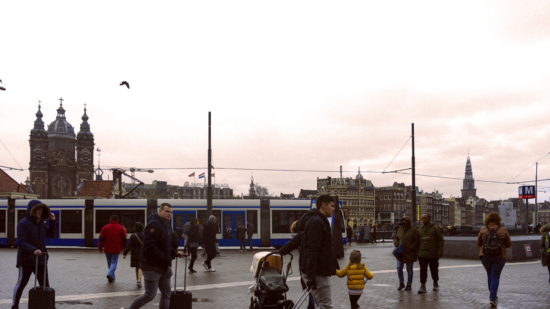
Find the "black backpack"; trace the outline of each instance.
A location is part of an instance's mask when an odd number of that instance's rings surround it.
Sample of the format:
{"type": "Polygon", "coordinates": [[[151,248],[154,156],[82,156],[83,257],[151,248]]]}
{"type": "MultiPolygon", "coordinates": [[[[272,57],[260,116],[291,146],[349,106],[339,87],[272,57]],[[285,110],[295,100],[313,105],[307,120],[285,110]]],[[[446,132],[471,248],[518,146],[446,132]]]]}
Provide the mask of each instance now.
{"type": "Polygon", "coordinates": [[[485,256],[490,256],[488,257],[495,256],[500,256],[501,254],[501,247],[502,245],[500,240],[498,237],[497,232],[500,227],[500,225],[493,233],[493,231],[489,229],[489,233],[485,240],[483,244],[483,252],[485,256]]]}

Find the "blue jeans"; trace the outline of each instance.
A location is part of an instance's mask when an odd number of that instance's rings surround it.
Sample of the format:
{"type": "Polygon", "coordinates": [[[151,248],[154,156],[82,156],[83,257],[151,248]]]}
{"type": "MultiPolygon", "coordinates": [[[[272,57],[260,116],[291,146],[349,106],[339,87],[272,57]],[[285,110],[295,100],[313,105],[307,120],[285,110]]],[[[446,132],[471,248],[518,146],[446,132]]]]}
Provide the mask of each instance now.
{"type": "Polygon", "coordinates": [[[134,300],[134,302],[130,305],[129,309],[135,309],[140,308],[155,298],[158,288],[161,292],[161,297],[159,305],[159,309],[169,309],[170,305],[170,296],[171,292],[170,281],[170,277],[173,275],[170,267],[162,274],[154,271],[143,271],[145,293],[141,296],[134,300]]]}
{"type": "Polygon", "coordinates": [[[115,279],[115,273],[117,266],[119,254],[107,253],[105,253],[106,258],[108,267],[109,268],[108,271],[107,275],[115,279]]]}
{"type": "Polygon", "coordinates": [[[499,284],[500,276],[503,268],[505,264],[505,259],[501,257],[489,257],[481,256],[480,258],[483,265],[487,273],[488,284],[488,288],[490,292],[490,300],[497,300],[497,295],[499,284]]]}
{"type": "MultiPolygon", "coordinates": [[[[407,284],[412,284],[413,276],[413,262],[409,263],[406,263],[407,279],[407,284]]],[[[398,260],[397,261],[397,272],[400,283],[403,283],[404,281],[403,270],[405,264],[402,262],[398,260]]]]}

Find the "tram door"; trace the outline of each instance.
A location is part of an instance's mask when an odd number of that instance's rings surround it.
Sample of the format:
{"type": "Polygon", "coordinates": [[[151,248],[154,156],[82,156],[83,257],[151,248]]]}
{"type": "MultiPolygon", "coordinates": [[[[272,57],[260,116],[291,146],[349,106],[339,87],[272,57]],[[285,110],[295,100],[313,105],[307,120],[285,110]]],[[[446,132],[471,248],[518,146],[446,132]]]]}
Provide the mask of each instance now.
{"type": "MultiPolygon", "coordinates": [[[[178,233],[178,234],[183,233],[183,226],[189,221],[193,222],[192,221],[196,219],[196,212],[194,211],[173,211],[173,230],[178,233]]],[[[183,236],[180,240],[179,245],[182,246],[184,245],[184,240],[183,236]]]]}
{"type": "Polygon", "coordinates": [[[245,211],[224,211],[223,214],[223,240],[222,245],[227,246],[240,246],[237,238],[237,226],[245,224],[245,211]]]}
{"type": "Polygon", "coordinates": [[[61,245],[62,245],[60,239],[59,240],[60,232],[60,225],[62,218],[60,218],[60,211],[58,210],[51,210],[51,214],[52,212],[54,214],[56,218],[56,223],[55,221],[56,226],[54,231],[54,235],[50,235],[54,237],[48,237],[46,240],[46,244],[50,246],[61,245]]]}

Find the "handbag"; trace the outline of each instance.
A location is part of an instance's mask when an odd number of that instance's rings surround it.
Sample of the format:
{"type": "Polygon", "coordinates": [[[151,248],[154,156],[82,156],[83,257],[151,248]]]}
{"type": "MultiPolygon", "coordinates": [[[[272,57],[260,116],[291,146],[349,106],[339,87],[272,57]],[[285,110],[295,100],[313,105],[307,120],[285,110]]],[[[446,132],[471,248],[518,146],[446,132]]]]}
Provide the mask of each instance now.
{"type": "Polygon", "coordinates": [[[407,230],[404,234],[401,240],[400,241],[400,245],[394,249],[392,253],[395,257],[395,258],[400,259],[403,257],[403,250],[404,252],[403,246],[403,242],[409,230],[407,230]]]}

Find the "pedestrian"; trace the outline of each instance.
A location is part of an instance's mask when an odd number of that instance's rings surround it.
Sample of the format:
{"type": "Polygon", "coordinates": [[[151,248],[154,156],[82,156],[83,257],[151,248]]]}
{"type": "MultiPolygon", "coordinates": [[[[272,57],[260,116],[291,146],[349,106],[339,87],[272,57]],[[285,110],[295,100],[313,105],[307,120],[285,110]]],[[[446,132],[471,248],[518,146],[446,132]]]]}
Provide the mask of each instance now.
{"type": "Polygon", "coordinates": [[[360,226],[359,231],[359,238],[358,243],[362,243],[364,240],[364,226],[360,226]]]}
{"type": "Polygon", "coordinates": [[[45,259],[48,259],[46,244],[46,238],[54,236],[56,225],[56,218],[47,205],[38,200],[30,200],[27,206],[26,216],[20,220],[17,226],[17,239],[18,245],[16,266],[19,270],[18,279],[14,289],[12,300],[12,308],[18,308],[22,293],[25,288],[32,273],[36,276],[41,287],[44,286],[49,287],[48,275],[44,278],[45,259]],[[38,258],[38,273],[35,273],[37,256],[38,258]],[[46,257],[39,258],[44,255],[46,257]]]}
{"type": "Polygon", "coordinates": [[[418,227],[418,230],[420,238],[420,244],[418,256],[418,260],[420,265],[420,280],[421,286],[417,293],[421,294],[426,293],[427,270],[429,265],[432,280],[433,282],[433,291],[438,291],[439,287],[438,282],[439,279],[438,274],[439,258],[443,255],[444,241],[443,234],[438,226],[430,222],[431,218],[430,214],[424,214],[422,217],[422,225],[418,227]]]}
{"type": "Polygon", "coordinates": [[[348,246],[351,247],[352,240],[353,234],[353,230],[351,226],[351,220],[349,220],[347,225],[346,230],[348,246]]]}
{"type": "Polygon", "coordinates": [[[550,282],[550,224],[546,224],[540,228],[540,234],[542,234],[541,239],[541,258],[542,266],[546,266],[548,268],[549,276],[549,284],[550,282]]]}
{"type": "Polygon", "coordinates": [[[245,228],[244,224],[240,223],[237,227],[237,231],[236,232],[240,247],[240,251],[244,251],[246,249],[245,242],[246,226],[245,228]]]}
{"type": "Polygon", "coordinates": [[[145,293],[134,300],[128,309],[135,309],[140,308],[155,298],[158,288],[161,292],[161,296],[159,306],[160,309],[168,309],[170,306],[170,294],[171,290],[170,279],[172,272],[171,266],[172,260],[175,256],[184,257],[183,251],[177,251],[177,246],[180,240],[171,233],[170,223],[172,218],[172,206],[168,203],[162,203],[157,212],[149,217],[144,231],[143,242],[143,246],[141,254],[141,267],[143,271],[145,293]]]}
{"type": "Polygon", "coordinates": [[[247,239],[249,244],[250,251],[252,251],[253,250],[252,237],[254,233],[254,227],[249,220],[248,222],[247,220],[246,231],[247,235],[247,239]]]}
{"type": "Polygon", "coordinates": [[[107,260],[108,271],[106,276],[109,283],[115,282],[115,272],[117,267],[119,254],[126,246],[126,240],[127,236],[125,228],[118,223],[118,216],[113,214],[110,218],[110,222],[101,229],[98,244],[98,248],[100,253],[104,252],[107,260]]]}
{"type": "Polygon", "coordinates": [[[335,203],[333,198],[328,195],[320,195],[316,201],[316,209],[311,210],[303,216],[298,225],[298,230],[303,230],[303,237],[300,242],[300,248],[299,267],[302,279],[306,282],[307,287],[310,288],[317,307],[322,309],[333,308],[332,304],[330,276],[335,275],[335,270],[339,268],[332,244],[332,238],[331,227],[328,218],[332,216],[335,203]]]}
{"type": "Polygon", "coordinates": [[[376,224],[372,224],[370,230],[370,242],[372,243],[376,243],[376,224]]]}
{"type": "MultiPolygon", "coordinates": [[[[399,290],[411,291],[412,287],[413,273],[413,265],[417,258],[417,254],[419,247],[419,234],[417,230],[411,226],[411,218],[406,216],[401,219],[400,225],[393,241],[396,248],[402,248],[402,252],[396,256],[397,262],[396,264],[398,277],[400,282],[398,289],[399,290]],[[407,278],[407,286],[404,285],[403,269],[406,264],[407,278]]],[[[395,249],[394,254],[395,256],[395,249]]]]}
{"type": "Polygon", "coordinates": [[[373,279],[373,275],[366,267],[361,261],[361,252],[357,250],[353,250],[350,254],[349,261],[347,265],[341,270],[336,270],[336,275],[339,277],[343,277],[347,275],[347,283],[348,291],[351,307],[351,309],[360,309],[358,301],[362,294],[365,284],[365,278],[369,280],[373,279]]]}
{"type": "Polygon", "coordinates": [[[136,278],[136,283],[139,288],[143,287],[142,286],[142,270],[140,264],[141,252],[143,245],[144,232],[143,234],[144,227],[142,223],[138,221],[134,225],[134,231],[135,233],[131,235],[128,245],[123,251],[124,260],[129,252],[131,256],[131,260],[130,266],[135,268],[136,278]]]}
{"type": "Polygon", "coordinates": [[[204,230],[204,238],[203,243],[204,241],[203,247],[206,252],[207,256],[206,260],[202,263],[206,271],[210,272],[214,272],[216,269],[212,268],[211,261],[216,257],[217,253],[216,244],[217,242],[216,235],[218,232],[217,218],[215,216],[211,215],[208,220],[208,222],[204,230]]]}
{"type": "Polygon", "coordinates": [[[506,248],[511,246],[510,236],[505,226],[501,224],[501,217],[495,212],[490,212],[485,219],[484,225],[481,229],[478,235],[477,244],[480,248],[480,259],[487,273],[488,287],[490,294],[489,300],[492,307],[496,307],[498,298],[497,294],[499,285],[500,276],[506,260],[506,248]]]}
{"type": "Polygon", "coordinates": [[[197,252],[200,241],[200,227],[199,220],[192,220],[192,224],[184,233],[185,241],[184,248],[186,248],[191,255],[191,260],[189,264],[188,269],[189,273],[195,273],[196,271],[193,267],[197,257],[197,252]]]}

